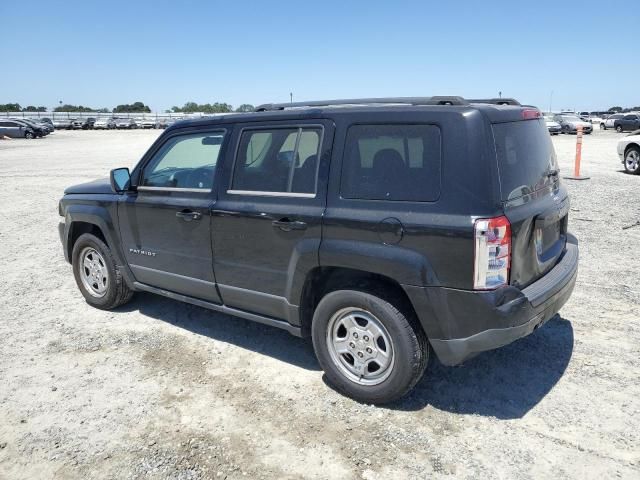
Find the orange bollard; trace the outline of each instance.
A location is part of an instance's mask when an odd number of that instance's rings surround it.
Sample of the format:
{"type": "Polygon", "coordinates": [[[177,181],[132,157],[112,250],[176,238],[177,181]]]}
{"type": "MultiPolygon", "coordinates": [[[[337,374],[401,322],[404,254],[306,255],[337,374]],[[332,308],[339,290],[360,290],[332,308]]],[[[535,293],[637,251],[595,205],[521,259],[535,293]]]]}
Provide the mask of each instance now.
{"type": "Polygon", "coordinates": [[[582,125],[577,125],[576,144],[576,150],[574,166],[574,174],[570,176],[564,176],[564,178],[574,180],[585,180],[591,177],[580,175],[580,169],[582,148],[583,136],[583,129],[582,125]]]}

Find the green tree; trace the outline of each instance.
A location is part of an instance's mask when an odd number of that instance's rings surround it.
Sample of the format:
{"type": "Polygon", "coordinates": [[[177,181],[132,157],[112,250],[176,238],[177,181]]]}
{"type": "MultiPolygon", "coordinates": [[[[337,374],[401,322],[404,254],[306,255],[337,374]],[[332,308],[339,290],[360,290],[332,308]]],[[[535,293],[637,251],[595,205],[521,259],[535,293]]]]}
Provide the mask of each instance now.
{"type": "Polygon", "coordinates": [[[255,107],[253,105],[249,104],[242,104],[234,111],[239,112],[253,112],[255,111],[255,107]]]}
{"type": "Polygon", "coordinates": [[[22,109],[23,112],[45,112],[47,111],[46,107],[42,106],[37,107],[35,106],[31,106],[31,105],[22,109]]]}
{"type": "Polygon", "coordinates": [[[208,103],[204,104],[198,104],[195,102],[191,101],[186,103],[181,107],[173,106],[171,110],[174,113],[193,113],[197,112],[208,113],[227,113],[233,111],[233,107],[226,103],[222,103],[216,102],[213,104],[208,103]]]}
{"type": "Polygon", "coordinates": [[[622,107],[618,106],[615,106],[608,109],[608,112],[618,113],[622,111],[623,110],[622,107]]]}
{"type": "Polygon", "coordinates": [[[95,111],[95,110],[89,107],[85,107],[81,105],[75,106],[77,105],[65,104],[54,108],[53,112],[91,112],[95,111]]]}
{"type": "Polygon", "coordinates": [[[113,113],[150,113],[151,111],[150,107],[141,102],[135,102],[132,104],[122,104],[113,109],[113,113]]]}
{"type": "Polygon", "coordinates": [[[21,111],[21,106],[17,103],[10,103],[6,104],[0,104],[0,111],[3,112],[17,112],[21,111]]]}

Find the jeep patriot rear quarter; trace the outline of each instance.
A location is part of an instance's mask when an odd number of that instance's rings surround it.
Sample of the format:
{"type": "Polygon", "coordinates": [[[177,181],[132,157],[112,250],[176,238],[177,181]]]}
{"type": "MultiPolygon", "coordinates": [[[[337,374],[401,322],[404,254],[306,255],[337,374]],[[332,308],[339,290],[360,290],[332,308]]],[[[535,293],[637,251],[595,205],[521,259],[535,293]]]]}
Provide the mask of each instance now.
{"type": "Polygon", "coordinates": [[[77,285],[89,304],[109,310],[129,300],[134,291],[147,291],[285,329],[296,335],[311,336],[319,362],[334,388],[358,400],[373,403],[391,402],[408,392],[423,375],[431,349],[444,365],[455,365],[480,352],[502,346],[528,334],[555,315],[571,295],[577,274],[578,244],[567,231],[569,201],[565,187],[560,183],[554,150],[539,111],[510,99],[466,100],[459,97],[420,98],[365,99],[262,106],[257,113],[228,115],[180,122],[165,130],[133,170],[113,169],[111,178],[68,188],[60,203],[60,234],[66,259],[72,263],[77,285]]]}

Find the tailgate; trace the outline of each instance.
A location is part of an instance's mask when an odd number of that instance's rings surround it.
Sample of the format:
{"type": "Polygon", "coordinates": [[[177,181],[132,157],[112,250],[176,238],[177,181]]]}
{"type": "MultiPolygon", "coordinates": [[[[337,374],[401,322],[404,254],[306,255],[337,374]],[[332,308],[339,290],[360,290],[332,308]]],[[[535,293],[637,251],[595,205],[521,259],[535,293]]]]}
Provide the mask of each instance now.
{"type": "Polygon", "coordinates": [[[500,179],[501,195],[505,215],[511,223],[512,243],[510,278],[510,284],[523,288],[537,280],[555,266],[565,249],[569,207],[569,199],[565,188],[560,184],[555,154],[550,138],[543,120],[522,120],[524,121],[494,124],[493,128],[500,179]]]}

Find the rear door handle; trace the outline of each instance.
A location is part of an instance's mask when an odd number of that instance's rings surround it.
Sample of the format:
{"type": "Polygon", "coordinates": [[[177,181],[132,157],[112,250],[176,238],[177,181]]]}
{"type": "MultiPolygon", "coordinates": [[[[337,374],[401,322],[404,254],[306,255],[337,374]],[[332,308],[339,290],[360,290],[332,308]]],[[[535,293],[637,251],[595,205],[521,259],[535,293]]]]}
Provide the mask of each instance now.
{"type": "Polygon", "coordinates": [[[202,216],[201,212],[197,212],[189,210],[184,210],[176,212],[176,217],[183,219],[183,220],[188,222],[194,220],[199,220],[202,216]]]}
{"type": "Polygon", "coordinates": [[[283,231],[301,230],[305,230],[307,227],[307,223],[300,221],[293,221],[287,218],[282,219],[273,221],[272,224],[274,228],[278,228],[283,231]]]}

